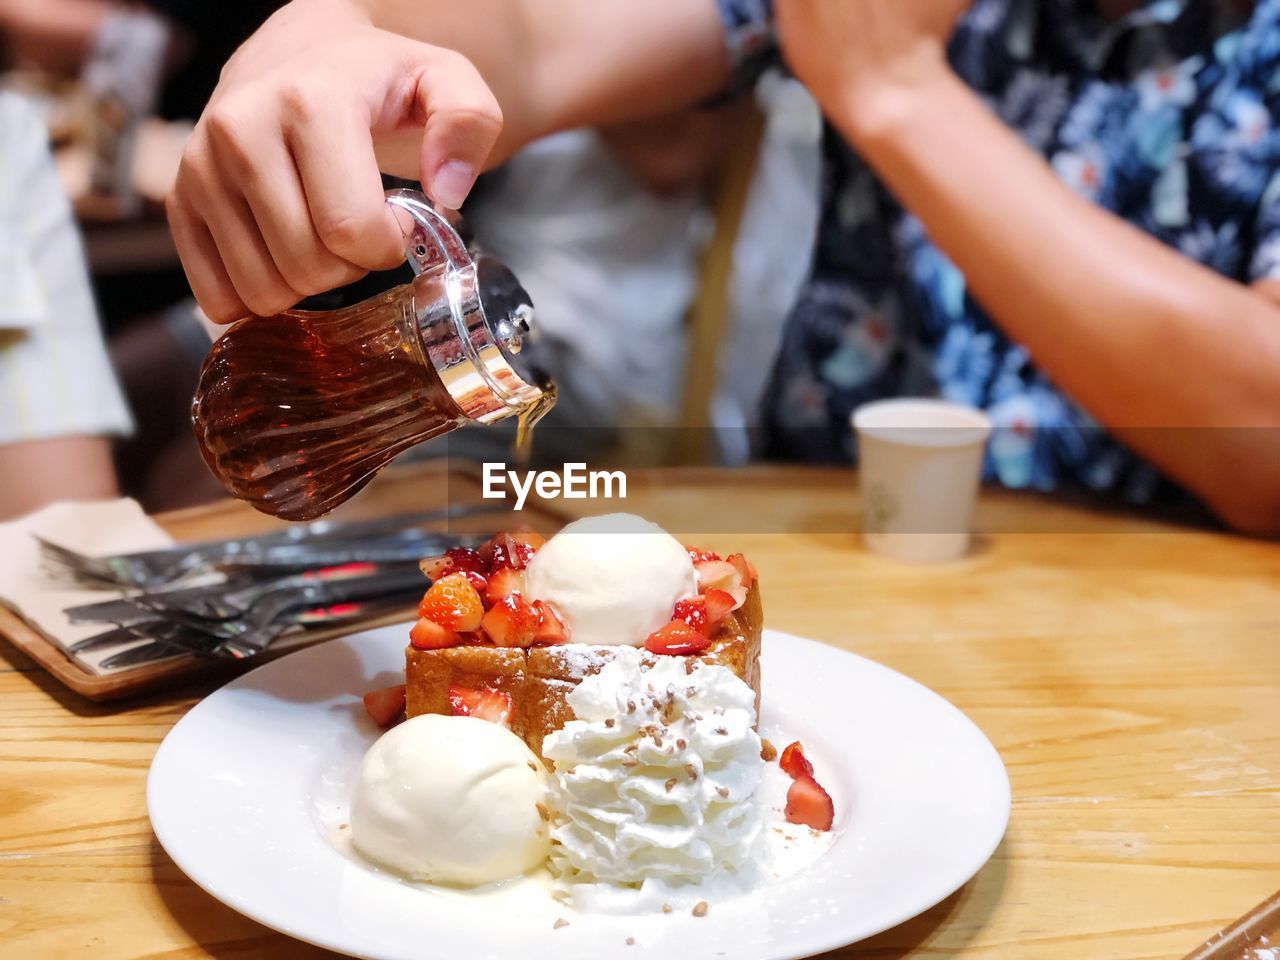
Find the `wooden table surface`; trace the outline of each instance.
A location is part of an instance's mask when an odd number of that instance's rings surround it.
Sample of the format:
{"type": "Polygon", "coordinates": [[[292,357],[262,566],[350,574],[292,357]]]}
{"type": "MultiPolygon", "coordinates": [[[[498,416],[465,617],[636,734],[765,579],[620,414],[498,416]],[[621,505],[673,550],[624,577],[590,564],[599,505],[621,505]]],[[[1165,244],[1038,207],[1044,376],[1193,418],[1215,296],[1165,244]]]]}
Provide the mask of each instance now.
{"type": "MultiPolygon", "coordinates": [[[[913,568],[878,559],[860,549],[852,531],[856,514],[853,476],[847,472],[773,469],[725,474],[686,471],[632,475],[627,509],[659,519],[679,534],[706,530],[709,503],[795,532],[715,533],[698,538],[704,546],[746,551],[760,569],[769,626],[826,641],[882,662],[937,690],[969,714],[995,743],[1008,767],[1014,798],[1009,832],[991,862],[956,894],[914,921],[830,957],[1014,958],[1018,960],[1178,958],[1280,887],[1280,546],[1203,530],[1171,527],[999,493],[986,494],[980,510],[988,528],[1010,530],[1027,520],[1048,533],[988,533],[966,561],[939,568],[913,568]]],[[[161,738],[210,686],[122,705],[94,706],[65,691],[18,654],[0,643],[0,957],[284,958],[330,956],[243,918],[190,883],[160,849],[149,828],[143,795],[147,768],[161,738]]],[[[249,521],[252,515],[225,507],[164,518],[179,537],[227,535],[230,516],[249,521]]],[[[403,506],[411,472],[370,487],[365,505],[403,506]]]]}

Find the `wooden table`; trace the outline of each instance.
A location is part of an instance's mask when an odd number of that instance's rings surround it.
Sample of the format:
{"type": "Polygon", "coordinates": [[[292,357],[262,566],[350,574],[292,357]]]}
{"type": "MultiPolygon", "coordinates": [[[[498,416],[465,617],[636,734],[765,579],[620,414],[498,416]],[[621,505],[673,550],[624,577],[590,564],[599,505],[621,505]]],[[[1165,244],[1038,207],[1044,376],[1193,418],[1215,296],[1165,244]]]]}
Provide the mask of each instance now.
{"type": "MultiPolygon", "coordinates": [[[[751,517],[785,518],[792,533],[720,533],[698,538],[705,546],[746,551],[761,571],[769,625],[859,652],[922,681],[967,711],[996,744],[1010,772],[1014,798],[1011,828],[992,861],[957,894],[900,928],[831,955],[840,958],[942,957],[1094,960],[1179,957],[1280,887],[1280,547],[1209,531],[1168,527],[1001,493],[986,495],[981,512],[988,528],[1009,530],[1024,520],[1058,533],[989,533],[967,561],[937,569],[902,566],[867,555],[850,532],[857,513],[849,472],[782,469],[717,475],[704,472],[632,474],[628,507],[684,532],[702,530],[709,503],[751,517]]],[[[144,797],[146,770],[161,738],[208,687],[120,706],[93,706],[64,691],[17,654],[0,648],[0,957],[195,957],[276,958],[328,956],[246,920],[188,882],[159,848],[148,826],[144,797]]],[[[227,506],[163,518],[179,537],[227,535],[229,517],[253,518],[227,506]]],[[[404,475],[370,488],[367,502],[404,503],[404,475]]]]}

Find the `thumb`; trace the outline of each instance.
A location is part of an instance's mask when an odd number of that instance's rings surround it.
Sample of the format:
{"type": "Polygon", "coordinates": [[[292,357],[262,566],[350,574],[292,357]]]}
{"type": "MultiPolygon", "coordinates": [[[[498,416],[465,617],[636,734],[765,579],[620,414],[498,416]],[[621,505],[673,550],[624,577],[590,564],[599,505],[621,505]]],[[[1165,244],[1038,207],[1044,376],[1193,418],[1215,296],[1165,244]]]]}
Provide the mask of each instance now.
{"type": "Polygon", "coordinates": [[[441,206],[455,210],[462,205],[495,145],[503,125],[502,111],[494,95],[472,63],[459,53],[437,48],[430,64],[419,75],[415,92],[416,107],[425,121],[421,144],[420,173],[425,192],[441,206]]]}

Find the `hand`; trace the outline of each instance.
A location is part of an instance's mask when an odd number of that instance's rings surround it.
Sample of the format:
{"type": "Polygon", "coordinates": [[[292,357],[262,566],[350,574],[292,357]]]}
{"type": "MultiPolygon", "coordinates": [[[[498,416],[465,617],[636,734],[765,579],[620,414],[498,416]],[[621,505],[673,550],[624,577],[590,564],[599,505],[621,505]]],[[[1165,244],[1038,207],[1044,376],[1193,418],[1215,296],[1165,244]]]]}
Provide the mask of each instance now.
{"type": "Polygon", "coordinates": [[[895,93],[921,88],[950,72],[945,61],[945,45],[961,14],[969,5],[971,0],[775,0],[775,11],[783,55],[791,70],[816,98],[828,116],[855,132],[872,126],[879,115],[894,108],[895,93]]]}
{"type": "Polygon", "coordinates": [[[403,260],[403,235],[384,197],[374,147],[420,129],[417,161],[425,191],[443,207],[459,207],[495,144],[503,123],[499,104],[471,63],[459,54],[376,29],[339,2],[288,5],[271,18],[232,58],[186,149],[173,190],[166,204],[175,241],[195,297],[208,316],[219,322],[282,311],[307,296],[351,282],[369,270],[391,268],[403,260]]]}

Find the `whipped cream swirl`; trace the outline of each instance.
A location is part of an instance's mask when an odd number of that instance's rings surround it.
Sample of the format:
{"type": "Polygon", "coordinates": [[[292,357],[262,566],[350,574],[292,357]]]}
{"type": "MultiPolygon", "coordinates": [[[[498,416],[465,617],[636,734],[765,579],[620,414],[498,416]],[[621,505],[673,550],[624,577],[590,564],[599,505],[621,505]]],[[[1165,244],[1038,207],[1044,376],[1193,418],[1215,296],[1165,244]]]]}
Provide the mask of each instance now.
{"type": "Polygon", "coordinates": [[[555,763],[555,784],[549,798],[554,810],[551,862],[557,895],[593,909],[629,908],[620,904],[628,890],[645,893],[651,907],[677,895],[681,886],[698,884],[703,895],[710,879],[734,880],[753,863],[762,828],[762,809],[754,800],[763,770],[760,739],[755,730],[754,691],[730,670],[682,657],[647,657],[635,649],[619,648],[616,657],[595,676],[586,678],[567,698],[578,718],[545,738],[542,753],[555,763]]]}

